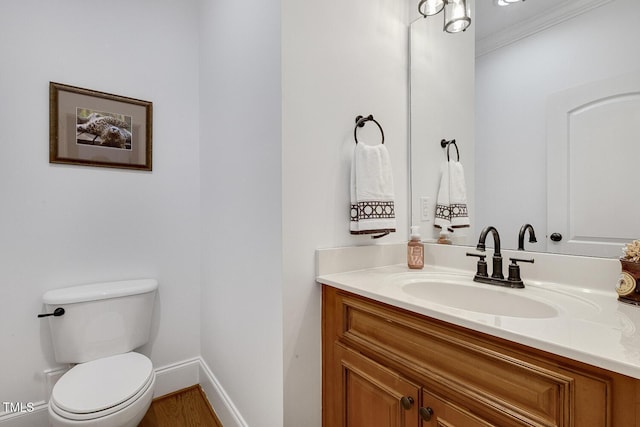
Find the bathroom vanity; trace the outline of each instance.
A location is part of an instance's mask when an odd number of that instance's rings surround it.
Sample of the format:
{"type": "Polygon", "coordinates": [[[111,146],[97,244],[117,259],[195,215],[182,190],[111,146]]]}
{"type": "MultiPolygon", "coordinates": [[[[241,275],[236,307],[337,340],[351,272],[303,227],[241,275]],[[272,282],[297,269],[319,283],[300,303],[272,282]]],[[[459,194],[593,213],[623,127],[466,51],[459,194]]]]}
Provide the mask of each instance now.
{"type": "Polygon", "coordinates": [[[591,289],[573,289],[559,286],[549,290],[546,283],[537,281],[522,290],[491,289],[488,285],[465,282],[466,272],[429,267],[423,272],[410,272],[403,264],[336,274],[320,274],[317,280],[322,284],[323,406],[323,425],[328,427],[345,426],[385,427],[390,426],[574,426],[640,426],[640,340],[636,336],[636,326],[640,325],[639,308],[617,302],[614,294],[591,289]],[[435,294],[420,294],[424,289],[437,289],[435,294]],[[458,289],[462,293],[450,292],[445,289],[458,289]]]}

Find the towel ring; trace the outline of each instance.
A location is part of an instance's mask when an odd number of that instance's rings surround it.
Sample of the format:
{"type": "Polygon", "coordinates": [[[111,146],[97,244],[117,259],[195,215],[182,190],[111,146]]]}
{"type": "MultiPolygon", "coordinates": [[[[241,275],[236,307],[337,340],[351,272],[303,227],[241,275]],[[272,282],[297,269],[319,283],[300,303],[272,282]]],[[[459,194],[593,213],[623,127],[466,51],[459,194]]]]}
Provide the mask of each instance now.
{"type": "Polygon", "coordinates": [[[368,121],[373,121],[378,127],[381,133],[382,138],[382,142],[380,143],[384,144],[384,133],[383,129],[379,123],[374,119],[373,115],[370,115],[366,117],[359,115],[355,118],[356,125],[354,129],[354,135],[355,143],[358,144],[357,135],[357,131],[358,127],[364,127],[365,123],[368,121]]]}
{"type": "Polygon", "coordinates": [[[444,148],[446,147],[447,151],[447,158],[448,162],[450,159],[449,150],[451,145],[454,145],[456,149],[457,159],[457,161],[460,161],[460,156],[458,147],[456,143],[456,140],[454,139],[448,141],[442,138],[441,143],[441,147],[444,148]]]}

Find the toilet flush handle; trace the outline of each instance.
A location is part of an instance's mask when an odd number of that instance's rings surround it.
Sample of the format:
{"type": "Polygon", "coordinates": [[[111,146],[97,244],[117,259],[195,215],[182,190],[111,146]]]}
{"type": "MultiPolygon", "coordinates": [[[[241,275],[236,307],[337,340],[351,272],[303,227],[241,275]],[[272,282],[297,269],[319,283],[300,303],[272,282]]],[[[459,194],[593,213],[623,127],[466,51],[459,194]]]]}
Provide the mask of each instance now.
{"type": "Polygon", "coordinates": [[[40,318],[44,317],[53,316],[57,317],[61,316],[65,314],[65,312],[64,308],[60,307],[59,307],[55,309],[53,313],[38,314],[37,317],[40,318]]]}

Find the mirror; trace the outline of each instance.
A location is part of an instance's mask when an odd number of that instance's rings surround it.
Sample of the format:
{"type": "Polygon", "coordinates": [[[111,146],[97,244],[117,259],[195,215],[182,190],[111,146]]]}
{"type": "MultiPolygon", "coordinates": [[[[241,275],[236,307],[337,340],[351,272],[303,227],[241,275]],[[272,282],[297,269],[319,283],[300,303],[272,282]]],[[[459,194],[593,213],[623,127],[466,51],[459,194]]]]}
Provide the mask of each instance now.
{"type": "Polygon", "coordinates": [[[640,236],[640,224],[635,218],[640,205],[625,187],[624,171],[634,171],[640,151],[640,56],[631,53],[628,47],[640,38],[640,28],[635,21],[640,14],[640,3],[636,0],[539,0],[516,3],[506,7],[497,7],[494,1],[476,0],[472,14],[472,26],[463,34],[444,34],[439,16],[415,19],[410,26],[411,62],[411,174],[412,224],[420,225],[425,239],[437,239],[439,230],[434,227],[432,214],[438,191],[441,166],[446,156],[439,144],[441,139],[456,139],[465,173],[471,228],[453,232],[454,243],[475,246],[481,229],[491,224],[500,231],[502,248],[517,248],[519,227],[528,222],[534,226],[538,242],[530,243],[525,239],[525,250],[612,257],[618,257],[623,244],[640,236]],[[551,241],[550,237],[555,231],[564,236],[560,242],[551,241]],[[603,107],[575,117],[594,105],[603,107]],[[557,116],[563,117],[564,123],[557,123],[557,116]],[[576,142],[579,135],[587,142],[576,142]]]}

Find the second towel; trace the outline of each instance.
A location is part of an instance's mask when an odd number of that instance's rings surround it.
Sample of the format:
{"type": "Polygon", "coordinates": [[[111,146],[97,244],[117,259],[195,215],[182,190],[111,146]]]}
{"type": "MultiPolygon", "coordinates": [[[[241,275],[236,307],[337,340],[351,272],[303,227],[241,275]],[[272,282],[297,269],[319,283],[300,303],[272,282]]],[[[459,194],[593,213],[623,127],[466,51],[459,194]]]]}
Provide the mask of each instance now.
{"type": "Polygon", "coordinates": [[[470,226],[467,203],[466,186],[463,166],[459,161],[449,160],[443,164],[440,185],[437,200],[434,226],[440,228],[462,228],[470,226]]]}

